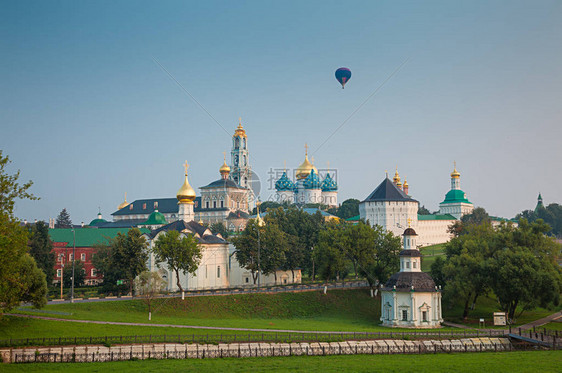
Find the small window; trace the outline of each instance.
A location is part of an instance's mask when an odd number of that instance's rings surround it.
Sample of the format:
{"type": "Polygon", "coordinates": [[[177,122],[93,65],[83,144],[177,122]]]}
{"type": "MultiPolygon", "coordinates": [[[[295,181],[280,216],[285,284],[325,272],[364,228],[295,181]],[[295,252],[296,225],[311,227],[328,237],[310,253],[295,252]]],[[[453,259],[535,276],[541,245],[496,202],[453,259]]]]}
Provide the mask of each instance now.
{"type": "Polygon", "coordinates": [[[198,207],[198,201],[195,201],[194,204],[195,207],[198,207]]]}
{"type": "Polygon", "coordinates": [[[217,278],[220,278],[221,273],[220,272],[220,268],[221,270],[220,266],[217,266],[217,278]]]}
{"type": "Polygon", "coordinates": [[[402,310],[402,321],[408,321],[408,314],[407,310],[402,310]]]}
{"type": "Polygon", "coordinates": [[[223,208],[224,208],[224,202],[222,199],[220,202],[220,207],[223,208]]]}
{"type": "Polygon", "coordinates": [[[427,311],[422,311],[422,320],[423,322],[427,322],[428,321],[427,316],[427,311]]]}
{"type": "Polygon", "coordinates": [[[84,253],[82,253],[80,259],[80,260],[84,262],[85,260],[86,262],[86,254],[84,253]]]}
{"type": "Polygon", "coordinates": [[[249,277],[246,277],[245,280],[246,283],[249,283],[249,277]]]}
{"type": "Polygon", "coordinates": [[[144,203],[143,206],[143,210],[147,209],[146,208],[146,203],[144,203]]]}
{"type": "Polygon", "coordinates": [[[215,201],[213,201],[213,208],[217,208],[217,202],[215,201]]]}
{"type": "Polygon", "coordinates": [[[60,278],[62,273],[62,270],[61,269],[57,269],[57,277],[60,278]]]}
{"type": "Polygon", "coordinates": [[[129,205],[129,209],[132,210],[133,210],[133,204],[132,203],[129,205]]]}
{"type": "Polygon", "coordinates": [[[69,254],[69,261],[72,261],[73,259],[73,254],[69,254]]]}
{"type": "Polygon", "coordinates": [[[287,284],[287,279],[283,279],[283,283],[286,284],[287,284]]]}
{"type": "Polygon", "coordinates": [[[158,203],[156,200],[154,203],[154,209],[157,209],[158,207],[158,203]]]}
{"type": "Polygon", "coordinates": [[[96,277],[97,276],[97,272],[95,268],[92,268],[91,271],[91,275],[92,277],[96,277]]]}
{"type": "Polygon", "coordinates": [[[413,267],[415,270],[417,262],[415,260],[413,263],[413,267]]]}
{"type": "Polygon", "coordinates": [[[85,277],[86,275],[86,271],[83,267],[82,269],[82,273],[85,277]]]}
{"type": "Polygon", "coordinates": [[[211,206],[210,205],[209,201],[206,201],[206,207],[207,209],[211,206]]]}
{"type": "Polygon", "coordinates": [[[408,268],[409,270],[410,266],[410,262],[408,262],[410,261],[406,262],[406,268],[408,268]]]}

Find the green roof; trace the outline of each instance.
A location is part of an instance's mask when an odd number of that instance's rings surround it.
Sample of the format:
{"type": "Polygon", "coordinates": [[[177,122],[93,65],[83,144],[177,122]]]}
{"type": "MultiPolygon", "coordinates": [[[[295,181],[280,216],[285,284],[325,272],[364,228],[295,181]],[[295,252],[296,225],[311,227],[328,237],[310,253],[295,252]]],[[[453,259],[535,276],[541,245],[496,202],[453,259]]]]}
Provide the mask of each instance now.
{"type": "Polygon", "coordinates": [[[106,223],[108,222],[104,219],[101,219],[97,218],[93,220],[89,223],[89,226],[95,226],[106,223]]]}
{"type": "Polygon", "coordinates": [[[466,193],[463,191],[459,189],[452,189],[446,194],[445,199],[442,203],[442,204],[451,203],[467,203],[472,204],[466,197],[466,193]]]}
{"type": "Polygon", "coordinates": [[[440,214],[422,215],[418,214],[418,221],[437,220],[455,220],[457,219],[453,216],[449,214],[440,214]]]}
{"type": "MultiPolygon", "coordinates": [[[[116,237],[118,233],[126,234],[130,228],[75,228],[76,236],[76,247],[90,247],[96,244],[103,244],[108,242],[108,238],[112,238],[116,237]]],[[[50,237],[53,242],[67,242],[69,247],[73,245],[73,233],[71,229],[54,228],[56,229],[49,229],[49,233],[50,237]]],[[[141,228],[141,233],[148,233],[151,231],[145,228],[141,228]]]]}
{"type": "Polygon", "coordinates": [[[167,224],[167,222],[164,215],[157,211],[155,211],[150,214],[148,219],[144,222],[138,225],[163,225],[167,224]]]}
{"type": "Polygon", "coordinates": [[[358,215],[345,219],[345,221],[359,221],[360,219],[360,215],[358,215]]]}

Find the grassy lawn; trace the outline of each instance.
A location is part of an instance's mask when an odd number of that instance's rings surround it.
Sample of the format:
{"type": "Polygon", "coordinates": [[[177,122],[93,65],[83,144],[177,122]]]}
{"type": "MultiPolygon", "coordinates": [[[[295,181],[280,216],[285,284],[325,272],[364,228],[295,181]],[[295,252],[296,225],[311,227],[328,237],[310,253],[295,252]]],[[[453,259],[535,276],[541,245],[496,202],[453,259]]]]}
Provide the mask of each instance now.
{"type": "Polygon", "coordinates": [[[72,319],[183,325],[275,329],[339,331],[370,331],[389,330],[378,326],[380,315],[380,299],[370,297],[368,290],[333,290],[324,295],[321,291],[296,293],[260,294],[249,294],[222,296],[190,297],[183,301],[178,298],[158,299],[151,323],[147,318],[147,307],[141,300],[63,304],[52,304],[45,307],[44,312],[23,312],[30,314],[72,319]]]}
{"type": "MultiPolygon", "coordinates": [[[[479,296],[475,309],[469,311],[468,320],[462,320],[463,306],[462,302],[458,302],[454,307],[450,309],[443,303],[443,311],[446,319],[450,321],[461,323],[475,328],[479,327],[479,318],[485,318],[485,328],[493,327],[493,312],[499,312],[499,306],[495,298],[491,296],[479,296]]],[[[517,317],[515,327],[518,325],[522,325],[547,316],[561,309],[562,304],[555,309],[550,310],[539,307],[533,310],[525,311],[519,316],[520,310],[516,312],[517,317]]]]}
{"type": "Polygon", "coordinates": [[[438,256],[443,256],[444,252],[445,244],[439,244],[423,247],[420,250],[422,254],[422,271],[426,272],[430,272],[432,264],[438,256]]]}
{"type": "Polygon", "coordinates": [[[562,321],[558,321],[554,322],[551,322],[540,327],[539,327],[540,329],[545,328],[549,330],[553,330],[562,331],[562,321]]]}
{"type": "Polygon", "coordinates": [[[562,351],[531,351],[523,352],[445,354],[407,355],[353,355],[341,356],[250,358],[238,359],[234,358],[195,360],[166,360],[132,361],[97,363],[86,363],[14,364],[2,366],[2,372],[47,372],[51,371],[94,372],[116,371],[123,372],[148,372],[185,371],[210,372],[224,371],[235,372],[269,372],[273,371],[290,372],[398,372],[475,372],[484,371],[488,373],[512,371],[517,372],[558,372],[562,363],[562,351]]]}

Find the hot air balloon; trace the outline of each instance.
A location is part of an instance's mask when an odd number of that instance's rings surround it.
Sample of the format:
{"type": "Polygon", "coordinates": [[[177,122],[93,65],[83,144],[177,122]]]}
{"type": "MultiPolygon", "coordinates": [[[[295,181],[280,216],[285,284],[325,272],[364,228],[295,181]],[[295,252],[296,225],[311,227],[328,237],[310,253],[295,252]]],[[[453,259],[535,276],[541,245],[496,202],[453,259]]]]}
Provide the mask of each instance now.
{"type": "Polygon", "coordinates": [[[342,89],[344,89],[345,84],[348,82],[351,77],[351,73],[350,69],[343,67],[336,69],[335,76],[338,81],[339,81],[342,86],[342,89]]]}

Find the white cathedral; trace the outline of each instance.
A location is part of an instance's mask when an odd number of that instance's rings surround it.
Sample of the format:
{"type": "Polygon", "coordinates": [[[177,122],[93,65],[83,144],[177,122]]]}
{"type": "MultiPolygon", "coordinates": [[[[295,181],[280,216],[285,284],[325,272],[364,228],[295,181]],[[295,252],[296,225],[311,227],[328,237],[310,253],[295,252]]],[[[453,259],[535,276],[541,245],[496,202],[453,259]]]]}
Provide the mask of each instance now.
{"type": "Polygon", "coordinates": [[[281,203],[287,202],[291,204],[296,204],[300,205],[307,204],[321,204],[333,207],[338,205],[337,199],[338,189],[337,181],[331,176],[328,169],[322,180],[318,170],[308,158],[308,148],[305,144],[305,158],[302,164],[295,171],[296,181],[291,180],[287,174],[286,168],[282,175],[275,183],[276,195],[276,200],[281,203]]]}
{"type": "Polygon", "coordinates": [[[409,186],[406,180],[403,185],[397,170],[392,181],[387,176],[359,206],[360,217],[372,225],[379,225],[398,236],[402,234],[410,222],[419,235],[418,242],[419,246],[426,246],[450,241],[451,235],[447,228],[462,216],[473,211],[474,205],[468,200],[465,192],[460,189],[460,173],[456,170],[456,163],[451,176],[451,189],[446,195],[444,200],[439,205],[439,210],[438,214],[424,215],[418,214],[419,202],[409,195],[409,186]]]}

